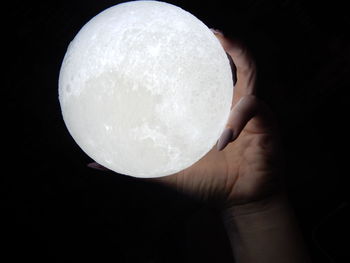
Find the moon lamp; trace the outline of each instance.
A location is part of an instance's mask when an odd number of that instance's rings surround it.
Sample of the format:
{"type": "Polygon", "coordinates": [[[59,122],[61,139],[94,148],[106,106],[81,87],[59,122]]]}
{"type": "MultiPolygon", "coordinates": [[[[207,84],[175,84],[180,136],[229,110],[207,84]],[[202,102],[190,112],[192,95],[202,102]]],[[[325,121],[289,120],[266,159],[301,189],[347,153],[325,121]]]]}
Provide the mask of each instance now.
{"type": "Polygon", "coordinates": [[[132,1],[113,6],[101,12],[84,25],[69,45],[62,63],[59,76],[59,100],[64,121],[69,132],[81,149],[96,162],[117,173],[130,176],[143,178],[160,177],[176,173],[190,166],[199,160],[212,149],[224,129],[229,116],[233,92],[233,84],[230,63],[226,54],[220,43],[209,28],[192,14],[174,5],[157,1],[132,1]]]}

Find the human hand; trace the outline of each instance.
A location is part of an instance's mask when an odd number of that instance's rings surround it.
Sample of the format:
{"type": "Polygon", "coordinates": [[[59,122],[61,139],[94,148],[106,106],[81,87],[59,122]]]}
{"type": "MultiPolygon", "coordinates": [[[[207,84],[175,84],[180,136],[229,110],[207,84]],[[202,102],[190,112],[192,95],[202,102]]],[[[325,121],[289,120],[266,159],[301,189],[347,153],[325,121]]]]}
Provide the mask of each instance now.
{"type": "Polygon", "coordinates": [[[213,30],[214,34],[218,38],[226,52],[232,59],[236,68],[237,82],[235,87],[230,116],[225,129],[218,142],[204,157],[190,167],[180,172],[164,177],[150,180],[164,183],[173,187],[202,201],[213,201],[224,207],[240,204],[244,204],[259,200],[278,192],[280,185],[281,163],[281,156],[279,148],[279,140],[272,114],[266,105],[255,96],[256,66],[246,47],[227,38],[220,32],[213,30]]]}
{"type": "MultiPolygon", "coordinates": [[[[215,35],[221,43],[226,52],[232,59],[236,68],[237,81],[235,87],[230,116],[225,130],[215,146],[202,158],[190,167],[180,172],[165,177],[145,179],[149,181],[161,182],[195,198],[204,201],[213,201],[219,205],[225,207],[240,204],[244,204],[259,200],[277,191],[279,187],[280,165],[280,158],[278,137],[272,115],[266,105],[255,96],[256,92],[255,88],[256,68],[254,61],[245,47],[227,38],[222,33],[212,30],[215,35]]],[[[105,168],[93,162],[89,167],[100,169],[105,168]]]]}

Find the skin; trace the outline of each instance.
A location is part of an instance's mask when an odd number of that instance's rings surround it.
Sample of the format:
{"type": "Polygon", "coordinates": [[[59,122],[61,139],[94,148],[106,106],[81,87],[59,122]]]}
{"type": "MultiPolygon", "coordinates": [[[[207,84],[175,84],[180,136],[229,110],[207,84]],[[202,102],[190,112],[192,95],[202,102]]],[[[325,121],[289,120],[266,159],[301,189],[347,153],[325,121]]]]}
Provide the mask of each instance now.
{"type": "MultiPolygon", "coordinates": [[[[291,263],[310,262],[297,221],[286,196],[285,188],[283,182],[283,155],[281,149],[278,128],[271,112],[264,102],[257,98],[255,85],[256,75],[256,66],[247,49],[241,44],[226,37],[220,31],[212,30],[215,35],[221,43],[226,52],[232,59],[236,68],[237,81],[235,87],[230,116],[225,130],[214,147],[200,160],[188,168],[178,173],[159,178],[147,179],[146,180],[165,184],[199,200],[215,204],[226,228],[236,262],[243,263],[257,262],[262,263],[267,262],[271,263],[280,262],[291,263]]],[[[90,167],[98,169],[105,168],[93,162],[90,167]]]]}

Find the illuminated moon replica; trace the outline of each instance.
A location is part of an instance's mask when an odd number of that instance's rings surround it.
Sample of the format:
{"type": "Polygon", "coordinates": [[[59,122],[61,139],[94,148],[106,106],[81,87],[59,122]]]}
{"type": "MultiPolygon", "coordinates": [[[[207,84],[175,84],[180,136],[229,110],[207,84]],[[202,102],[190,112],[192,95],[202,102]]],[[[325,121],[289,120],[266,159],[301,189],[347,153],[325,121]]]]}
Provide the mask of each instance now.
{"type": "Polygon", "coordinates": [[[68,47],[61,68],[59,78],[59,99],[64,121],[71,135],[84,152],[101,165],[120,174],[143,178],[160,177],[176,173],[190,166],[199,160],[212,149],[225,127],[229,115],[233,93],[233,84],[230,63],[226,54],[219,42],[210,29],[193,15],[176,6],[167,3],[155,1],[135,1],[112,6],[91,19],[78,33],[68,47]]]}

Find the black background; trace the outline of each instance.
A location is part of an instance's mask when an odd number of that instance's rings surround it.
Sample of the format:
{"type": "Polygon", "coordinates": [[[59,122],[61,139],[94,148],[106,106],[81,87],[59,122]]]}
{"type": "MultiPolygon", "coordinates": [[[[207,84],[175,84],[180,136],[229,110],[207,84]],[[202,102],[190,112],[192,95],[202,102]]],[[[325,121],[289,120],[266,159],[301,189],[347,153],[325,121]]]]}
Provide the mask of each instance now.
{"type": "MultiPolygon", "coordinates": [[[[7,258],[4,262],[19,262],[23,260],[41,262],[232,262],[232,257],[222,224],[213,210],[165,188],[120,175],[88,169],[86,165],[90,160],[75,143],[66,130],[61,115],[57,95],[57,83],[60,66],[68,44],[83,25],[92,17],[104,9],[122,1],[89,0],[85,1],[47,1],[40,3],[29,1],[12,1],[11,8],[3,8],[4,15],[11,14],[4,27],[10,28],[9,32],[3,31],[3,41],[9,45],[2,56],[11,58],[5,66],[11,71],[4,76],[2,97],[5,107],[3,114],[3,151],[6,156],[1,174],[2,218],[6,219],[1,236],[3,243],[1,257],[7,258]]],[[[287,160],[287,173],[289,193],[307,243],[315,262],[348,262],[345,257],[348,246],[348,214],[347,188],[348,166],[347,137],[349,133],[347,109],[349,97],[347,91],[350,87],[349,33],[350,19],[346,6],[335,0],[324,4],[320,1],[274,0],[244,0],[238,1],[167,1],[181,7],[195,15],[210,27],[221,29],[225,34],[244,41],[256,58],[259,71],[258,82],[259,94],[273,109],[280,123],[287,160]]]]}

